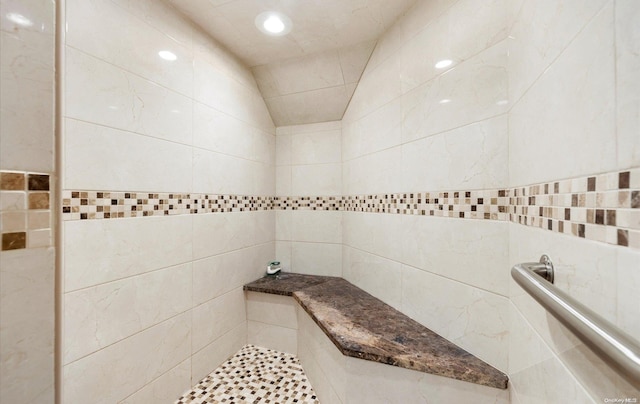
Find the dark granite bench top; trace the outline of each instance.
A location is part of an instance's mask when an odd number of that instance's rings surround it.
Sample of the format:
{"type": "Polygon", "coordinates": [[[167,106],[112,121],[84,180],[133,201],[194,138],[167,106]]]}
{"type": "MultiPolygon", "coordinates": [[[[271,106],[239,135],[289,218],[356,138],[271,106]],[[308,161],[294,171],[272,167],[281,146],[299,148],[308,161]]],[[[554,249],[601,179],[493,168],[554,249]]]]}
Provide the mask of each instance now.
{"type": "Polygon", "coordinates": [[[271,276],[262,278],[244,286],[244,290],[282,295],[293,296],[336,346],[344,355],[378,362],[501,389],[507,389],[508,376],[376,298],[341,278],[287,273],[282,273],[277,277],[271,276]]]}

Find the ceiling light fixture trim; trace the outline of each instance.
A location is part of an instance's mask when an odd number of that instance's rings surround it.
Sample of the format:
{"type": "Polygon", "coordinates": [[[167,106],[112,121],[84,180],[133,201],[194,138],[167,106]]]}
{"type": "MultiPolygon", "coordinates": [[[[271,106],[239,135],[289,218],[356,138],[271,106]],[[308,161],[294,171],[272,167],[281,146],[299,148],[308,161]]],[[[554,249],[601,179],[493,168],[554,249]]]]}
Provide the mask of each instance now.
{"type": "Polygon", "coordinates": [[[270,36],[283,36],[287,34],[291,31],[293,25],[291,19],[285,15],[281,13],[273,11],[268,11],[259,14],[255,19],[255,26],[263,33],[270,36]]]}

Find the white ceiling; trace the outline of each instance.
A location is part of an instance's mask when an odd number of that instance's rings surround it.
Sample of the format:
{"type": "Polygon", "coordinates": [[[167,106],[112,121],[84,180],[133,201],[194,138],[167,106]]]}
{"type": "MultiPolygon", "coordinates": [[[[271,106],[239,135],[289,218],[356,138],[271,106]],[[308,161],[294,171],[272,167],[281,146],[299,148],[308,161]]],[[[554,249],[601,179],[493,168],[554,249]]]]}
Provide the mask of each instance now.
{"type": "Polygon", "coordinates": [[[378,37],[389,28],[401,14],[414,4],[417,0],[167,0],[176,8],[188,17],[243,61],[253,72],[276,126],[282,126],[336,120],[341,119],[378,37]],[[276,11],[286,15],[294,22],[291,32],[285,36],[277,37],[268,36],[259,31],[254,22],[256,15],[266,11],[276,11]]]}

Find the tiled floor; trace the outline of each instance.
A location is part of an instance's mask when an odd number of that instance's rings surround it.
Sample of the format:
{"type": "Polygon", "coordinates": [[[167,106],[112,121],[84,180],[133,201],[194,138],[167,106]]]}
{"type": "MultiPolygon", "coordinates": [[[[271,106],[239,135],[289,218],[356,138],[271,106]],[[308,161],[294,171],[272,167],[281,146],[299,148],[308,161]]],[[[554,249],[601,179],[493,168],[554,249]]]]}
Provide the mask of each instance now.
{"type": "Polygon", "coordinates": [[[174,403],[179,404],[224,403],[229,404],[238,403],[318,403],[316,396],[298,360],[294,355],[251,345],[247,345],[226,362],[196,385],[192,390],[187,392],[174,403]]]}

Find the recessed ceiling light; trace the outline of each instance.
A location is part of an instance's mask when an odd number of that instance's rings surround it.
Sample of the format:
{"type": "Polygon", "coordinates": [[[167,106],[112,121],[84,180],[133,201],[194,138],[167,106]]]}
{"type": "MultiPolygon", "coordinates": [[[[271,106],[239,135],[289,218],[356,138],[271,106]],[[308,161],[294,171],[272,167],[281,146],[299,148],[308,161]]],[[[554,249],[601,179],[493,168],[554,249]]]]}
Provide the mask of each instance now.
{"type": "Polygon", "coordinates": [[[169,61],[174,61],[178,58],[177,57],[173,52],[165,50],[161,51],[159,51],[158,54],[162,59],[169,61]]]}
{"type": "Polygon", "coordinates": [[[435,68],[440,69],[442,69],[452,65],[453,61],[448,59],[443,59],[445,60],[441,60],[435,64],[435,68]]]}
{"type": "Polygon", "coordinates": [[[13,22],[18,25],[25,27],[29,27],[33,25],[33,22],[24,16],[20,14],[16,13],[8,13],[6,16],[7,19],[13,22]]]}
{"type": "Polygon", "coordinates": [[[276,12],[263,12],[256,17],[255,22],[256,27],[262,32],[268,35],[275,36],[282,36],[288,34],[291,30],[292,26],[292,22],[286,15],[276,12]]]}
{"type": "Polygon", "coordinates": [[[263,24],[264,28],[271,33],[276,34],[280,33],[285,29],[285,25],[279,17],[275,15],[272,15],[266,19],[263,24]]]}

